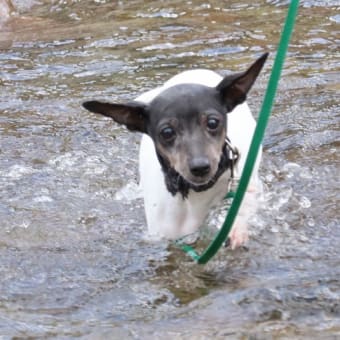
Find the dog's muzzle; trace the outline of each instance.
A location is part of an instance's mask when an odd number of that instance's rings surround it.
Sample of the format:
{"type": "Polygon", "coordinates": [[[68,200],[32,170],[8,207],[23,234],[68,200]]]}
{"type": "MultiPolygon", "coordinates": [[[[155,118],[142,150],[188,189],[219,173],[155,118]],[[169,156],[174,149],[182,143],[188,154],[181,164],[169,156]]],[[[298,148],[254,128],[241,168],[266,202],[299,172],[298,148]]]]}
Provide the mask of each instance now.
{"type": "Polygon", "coordinates": [[[180,175],[175,169],[171,167],[169,162],[159,154],[157,153],[163,171],[165,176],[165,180],[166,186],[169,192],[173,195],[175,195],[179,192],[185,198],[187,197],[190,189],[194,190],[196,192],[201,192],[210,189],[217,181],[223,173],[229,169],[231,174],[231,180],[234,176],[234,169],[236,164],[239,159],[239,153],[237,148],[233,146],[228,137],[226,137],[225,142],[219,163],[217,171],[210,181],[204,184],[200,185],[196,185],[189,182],[180,175]]]}

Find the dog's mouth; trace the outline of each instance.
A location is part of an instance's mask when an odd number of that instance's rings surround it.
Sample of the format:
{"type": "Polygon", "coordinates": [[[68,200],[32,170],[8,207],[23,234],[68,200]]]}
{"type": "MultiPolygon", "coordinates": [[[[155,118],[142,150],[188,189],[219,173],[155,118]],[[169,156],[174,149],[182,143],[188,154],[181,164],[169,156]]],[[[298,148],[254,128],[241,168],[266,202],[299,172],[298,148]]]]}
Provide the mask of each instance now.
{"type": "Polygon", "coordinates": [[[183,180],[187,182],[191,189],[197,192],[205,191],[206,190],[210,188],[217,182],[220,177],[227,169],[226,163],[223,154],[222,154],[216,170],[213,173],[212,171],[207,174],[203,176],[195,176],[190,174],[189,176],[181,176],[183,180]]]}
{"type": "Polygon", "coordinates": [[[213,181],[215,183],[214,179],[216,178],[218,170],[218,168],[214,171],[216,172],[210,172],[210,173],[203,176],[193,176],[195,175],[181,176],[192,186],[193,190],[195,187],[203,186],[201,185],[206,185],[213,181]]]}

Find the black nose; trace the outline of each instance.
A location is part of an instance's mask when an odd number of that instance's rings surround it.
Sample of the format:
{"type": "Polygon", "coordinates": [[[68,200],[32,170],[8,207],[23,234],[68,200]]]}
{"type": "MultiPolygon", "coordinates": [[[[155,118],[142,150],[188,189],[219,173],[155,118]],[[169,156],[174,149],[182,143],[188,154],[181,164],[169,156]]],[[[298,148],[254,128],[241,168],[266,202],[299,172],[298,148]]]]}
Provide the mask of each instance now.
{"type": "Polygon", "coordinates": [[[209,172],[211,168],[209,160],[207,158],[201,157],[203,158],[196,158],[191,160],[189,164],[189,166],[191,173],[195,176],[203,176],[209,173],[209,172]]]}

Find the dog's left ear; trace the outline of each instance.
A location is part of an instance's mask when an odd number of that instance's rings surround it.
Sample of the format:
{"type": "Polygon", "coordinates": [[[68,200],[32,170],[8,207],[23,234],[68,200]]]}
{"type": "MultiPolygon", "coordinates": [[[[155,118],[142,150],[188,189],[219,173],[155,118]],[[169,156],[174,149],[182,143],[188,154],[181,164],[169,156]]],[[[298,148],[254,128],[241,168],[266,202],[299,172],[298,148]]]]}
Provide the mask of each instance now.
{"type": "Polygon", "coordinates": [[[129,130],[134,131],[138,131],[146,134],[147,114],[146,109],[146,105],[138,102],[133,102],[125,104],[107,103],[96,101],[89,101],[82,103],[83,107],[89,111],[103,115],[111,118],[118,123],[126,126],[129,130]]]}
{"type": "Polygon", "coordinates": [[[260,72],[267,58],[269,53],[265,53],[251,65],[247,71],[240,73],[228,75],[220,82],[216,88],[219,93],[221,94],[222,98],[226,105],[228,112],[230,112],[238,105],[244,102],[246,98],[248,92],[254,83],[260,72]]]}

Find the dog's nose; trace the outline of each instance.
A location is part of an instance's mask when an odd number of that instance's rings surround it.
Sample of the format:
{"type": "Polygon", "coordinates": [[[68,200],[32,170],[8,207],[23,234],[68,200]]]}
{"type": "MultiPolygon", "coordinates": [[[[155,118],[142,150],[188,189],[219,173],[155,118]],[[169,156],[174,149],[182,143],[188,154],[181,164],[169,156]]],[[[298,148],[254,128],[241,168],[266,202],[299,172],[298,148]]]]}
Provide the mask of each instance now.
{"type": "Polygon", "coordinates": [[[209,173],[209,172],[211,168],[210,163],[208,159],[203,157],[201,158],[195,158],[191,160],[189,165],[191,173],[195,176],[203,176],[209,173]]]}

